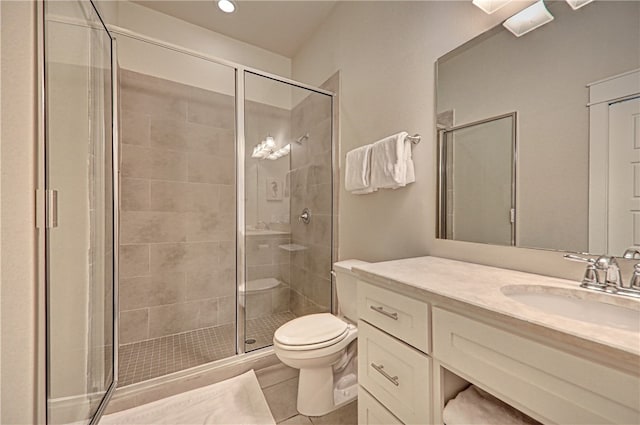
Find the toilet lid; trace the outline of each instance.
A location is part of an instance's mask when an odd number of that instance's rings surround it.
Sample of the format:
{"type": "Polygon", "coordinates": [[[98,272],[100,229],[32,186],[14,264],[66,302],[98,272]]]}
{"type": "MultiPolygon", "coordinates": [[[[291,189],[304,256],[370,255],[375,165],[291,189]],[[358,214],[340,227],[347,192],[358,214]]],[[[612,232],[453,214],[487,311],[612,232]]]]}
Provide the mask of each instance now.
{"type": "Polygon", "coordinates": [[[278,328],[274,334],[274,339],[282,344],[292,346],[307,346],[335,340],[341,336],[345,335],[348,330],[348,324],[329,313],[319,313],[300,317],[290,321],[278,328]]]}

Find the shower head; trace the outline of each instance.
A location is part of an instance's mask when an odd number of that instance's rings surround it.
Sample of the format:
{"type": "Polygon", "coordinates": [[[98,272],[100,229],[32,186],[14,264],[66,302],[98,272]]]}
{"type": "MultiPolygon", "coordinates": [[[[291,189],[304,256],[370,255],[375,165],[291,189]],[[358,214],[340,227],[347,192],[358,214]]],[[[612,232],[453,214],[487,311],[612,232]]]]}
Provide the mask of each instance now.
{"type": "Polygon", "coordinates": [[[306,135],[301,136],[298,138],[293,141],[301,146],[302,142],[308,140],[310,136],[309,137],[309,133],[304,134],[306,135]]]}

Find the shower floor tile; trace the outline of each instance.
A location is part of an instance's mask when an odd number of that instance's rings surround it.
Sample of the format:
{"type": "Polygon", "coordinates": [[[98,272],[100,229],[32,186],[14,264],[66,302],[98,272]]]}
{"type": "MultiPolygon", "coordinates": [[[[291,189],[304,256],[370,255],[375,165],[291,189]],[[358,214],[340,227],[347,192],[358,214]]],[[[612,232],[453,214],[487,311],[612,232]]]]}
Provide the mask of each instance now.
{"type": "Polygon", "coordinates": [[[280,326],[296,317],[292,312],[282,312],[259,318],[247,320],[246,322],[245,341],[252,339],[256,342],[245,344],[245,351],[247,352],[272,345],[273,335],[276,329],[278,329],[280,326]]]}
{"type": "MultiPolygon", "coordinates": [[[[235,343],[235,326],[230,324],[220,326],[205,328],[169,336],[123,345],[119,349],[119,386],[125,386],[232,356],[236,354],[235,343]]],[[[246,321],[246,338],[256,339],[254,343],[246,345],[246,351],[257,349],[270,345],[275,331],[279,326],[296,317],[293,313],[285,312],[246,321]]]]}

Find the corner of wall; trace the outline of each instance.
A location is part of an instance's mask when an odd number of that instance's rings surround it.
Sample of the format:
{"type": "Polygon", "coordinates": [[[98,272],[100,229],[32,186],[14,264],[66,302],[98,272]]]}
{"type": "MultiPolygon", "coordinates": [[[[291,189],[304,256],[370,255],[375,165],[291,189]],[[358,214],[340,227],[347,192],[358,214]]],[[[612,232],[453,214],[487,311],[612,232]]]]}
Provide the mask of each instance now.
{"type": "Polygon", "coordinates": [[[40,420],[44,405],[44,394],[40,394],[39,364],[45,360],[39,358],[37,325],[36,240],[35,218],[36,130],[36,78],[37,70],[36,51],[36,2],[14,2],[0,2],[1,36],[1,78],[2,94],[0,112],[1,127],[0,166],[2,170],[0,220],[1,243],[0,288],[2,295],[0,302],[3,330],[1,337],[0,357],[1,423],[35,423],[40,420]]]}

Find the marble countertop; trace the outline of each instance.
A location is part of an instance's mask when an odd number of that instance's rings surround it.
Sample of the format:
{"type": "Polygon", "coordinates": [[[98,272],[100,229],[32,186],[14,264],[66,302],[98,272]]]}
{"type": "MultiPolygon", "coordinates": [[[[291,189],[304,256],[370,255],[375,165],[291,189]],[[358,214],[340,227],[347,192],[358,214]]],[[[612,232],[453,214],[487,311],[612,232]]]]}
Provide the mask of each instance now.
{"type": "Polygon", "coordinates": [[[640,311],[640,300],[605,294],[580,288],[579,282],[458,261],[435,257],[413,258],[353,266],[353,271],[361,278],[372,283],[433,304],[498,320],[513,329],[531,336],[565,345],[569,344],[575,351],[597,359],[606,356],[606,361],[636,374],[640,374],[640,333],[582,321],[544,312],[508,297],[503,291],[502,287],[517,285],[530,290],[532,285],[559,288],[556,292],[563,291],[575,297],[586,297],[640,311]]]}

